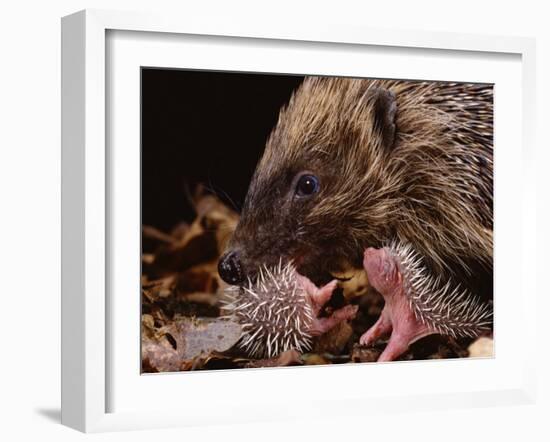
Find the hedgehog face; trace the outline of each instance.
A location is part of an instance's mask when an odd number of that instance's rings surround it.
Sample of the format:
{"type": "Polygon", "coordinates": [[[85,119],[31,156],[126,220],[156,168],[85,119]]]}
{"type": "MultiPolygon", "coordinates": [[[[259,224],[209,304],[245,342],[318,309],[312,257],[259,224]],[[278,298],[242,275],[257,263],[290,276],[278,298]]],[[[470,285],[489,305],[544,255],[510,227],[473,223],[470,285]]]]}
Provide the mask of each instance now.
{"type": "Polygon", "coordinates": [[[229,244],[228,252],[220,259],[219,268],[220,274],[225,281],[234,284],[241,282],[248,277],[254,279],[259,266],[274,266],[281,260],[285,262],[293,262],[299,269],[301,273],[308,274],[307,267],[313,264],[320,264],[318,257],[320,247],[316,244],[319,239],[314,233],[315,225],[309,228],[306,221],[309,215],[326,193],[325,187],[330,183],[329,177],[315,170],[310,162],[310,169],[293,166],[283,169],[283,173],[266,177],[261,174],[256,174],[251,183],[238,226],[229,244]],[[316,241],[309,241],[313,237],[316,241]]]}
{"type": "Polygon", "coordinates": [[[393,178],[384,168],[386,158],[395,136],[395,96],[388,91],[361,80],[343,79],[309,78],[293,96],[287,109],[282,111],[249,187],[238,226],[218,267],[220,275],[229,284],[238,284],[248,277],[253,278],[262,265],[273,266],[281,259],[285,262],[293,262],[299,272],[318,284],[323,284],[332,279],[331,274],[343,271],[350,266],[360,268],[363,254],[364,242],[373,245],[384,239],[389,225],[385,220],[395,206],[385,190],[393,178]],[[359,233],[364,240],[357,241],[359,233]]]}

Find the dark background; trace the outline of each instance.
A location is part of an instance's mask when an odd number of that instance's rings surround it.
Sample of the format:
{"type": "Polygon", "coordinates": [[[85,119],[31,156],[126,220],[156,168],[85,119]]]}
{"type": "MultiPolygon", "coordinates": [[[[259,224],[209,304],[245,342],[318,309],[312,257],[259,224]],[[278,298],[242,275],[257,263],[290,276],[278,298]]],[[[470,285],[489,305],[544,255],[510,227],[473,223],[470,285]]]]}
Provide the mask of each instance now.
{"type": "Polygon", "coordinates": [[[186,189],[192,192],[197,184],[202,183],[229,205],[239,209],[244,199],[252,174],[264,148],[266,140],[276,123],[280,109],[287,103],[293,91],[303,80],[303,76],[176,70],[143,68],[141,88],[142,138],[142,223],[168,231],[180,221],[192,221],[194,214],[186,189]]]}

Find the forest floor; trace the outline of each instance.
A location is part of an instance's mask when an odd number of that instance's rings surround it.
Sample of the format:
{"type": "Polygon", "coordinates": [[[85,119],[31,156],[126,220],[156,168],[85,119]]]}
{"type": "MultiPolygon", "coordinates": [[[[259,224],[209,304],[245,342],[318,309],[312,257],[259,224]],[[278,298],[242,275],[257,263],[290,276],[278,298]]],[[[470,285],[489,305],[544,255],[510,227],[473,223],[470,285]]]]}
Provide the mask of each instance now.
{"type": "MultiPolygon", "coordinates": [[[[367,284],[365,272],[359,273],[337,290],[326,308],[328,312],[349,303],[359,305],[358,313],[353,321],[341,324],[331,331],[315,340],[311,351],[302,355],[296,351],[288,351],[271,359],[251,359],[236,346],[241,334],[240,325],[219,318],[224,315],[221,300],[226,285],[220,278],[217,271],[217,263],[226,241],[237,224],[239,216],[214,196],[200,189],[194,194],[195,220],[191,223],[181,223],[169,232],[163,232],[153,226],[142,226],[142,303],[141,326],[142,372],[156,372],[300,365],[309,365],[375,362],[385,346],[384,341],[368,348],[358,345],[359,338],[378,318],[384,304],[383,298],[367,284]]],[[[455,339],[447,336],[430,335],[414,343],[398,360],[419,360],[493,356],[492,332],[476,339],[468,338],[455,339]]]]}

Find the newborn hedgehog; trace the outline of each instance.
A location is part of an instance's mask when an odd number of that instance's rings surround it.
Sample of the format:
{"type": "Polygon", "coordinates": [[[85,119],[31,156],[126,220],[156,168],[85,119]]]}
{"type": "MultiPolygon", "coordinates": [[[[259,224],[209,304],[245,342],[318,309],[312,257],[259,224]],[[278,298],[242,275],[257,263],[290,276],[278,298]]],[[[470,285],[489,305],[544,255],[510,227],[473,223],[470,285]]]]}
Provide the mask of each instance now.
{"type": "Polygon", "coordinates": [[[308,77],[294,93],[287,107],[282,110],[251,181],[238,225],[219,264],[220,277],[232,284],[240,284],[249,277],[254,280],[261,265],[274,266],[280,258],[296,264],[298,271],[319,285],[326,284],[333,276],[353,268],[362,269],[363,253],[369,247],[379,248],[391,241],[410,245],[429,275],[444,287],[462,285],[488,299],[492,298],[493,202],[493,90],[491,85],[480,84],[308,77]]]}
{"type": "Polygon", "coordinates": [[[259,275],[254,284],[250,279],[245,286],[230,286],[225,291],[224,308],[230,318],[241,324],[243,333],[237,345],[253,358],[274,357],[285,351],[293,349],[303,352],[311,349],[312,337],[325,333],[339,323],[355,316],[357,308],[349,305],[338,310],[328,318],[316,318],[317,314],[330,297],[336,285],[334,281],[318,289],[310,280],[298,274],[291,263],[283,267],[281,260],[278,266],[271,269],[264,267],[260,269],[259,275]]]}
{"type": "Polygon", "coordinates": [[[364,266],[371,284],[384,297],[385,303],[380,319],[360,338],[360,343],[364,345],[373,344],[379,337],[392,333],[388,343],[378,361],[393,360],[408,349],[409,345],[424,336],[435,333],[450,335],[454,337],[465,336],[474,337],[486,330],[490,330],[492,313],[488,305],[480,302],[467,291],[458,287],[452,287],[449,283],[442,285],[439,280],[427,274],[420,258],[409,245],[395,243],[380,249],[368,248],[364,255],[364,266]]]}

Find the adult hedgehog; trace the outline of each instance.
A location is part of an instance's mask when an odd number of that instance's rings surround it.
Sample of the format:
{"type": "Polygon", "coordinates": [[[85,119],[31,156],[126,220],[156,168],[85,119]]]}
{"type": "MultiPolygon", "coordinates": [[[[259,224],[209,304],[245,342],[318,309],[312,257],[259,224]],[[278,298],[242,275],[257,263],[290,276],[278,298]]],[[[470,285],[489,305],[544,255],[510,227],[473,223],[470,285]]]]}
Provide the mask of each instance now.
{"type": "Polygon", "coordinates": [[[329,281],[332,275],[350,267],[361,268],[365,249],[401,242],[411,246],[428,273],[442,281],[476,287],[476,292],[492,297],[493,153],[493,86],[477,84],[308,77],[293,95],[286,109],[282,110],[252,179],[237,228],[219,265],[220,277],[232,284],[237,284],[249,277],[253,278],[261,265],[273,266],[281,259],[294,262],[300,272],[319,284],[329,281]],[[479,290],[479,281],[489,281],[479,290]]]}

